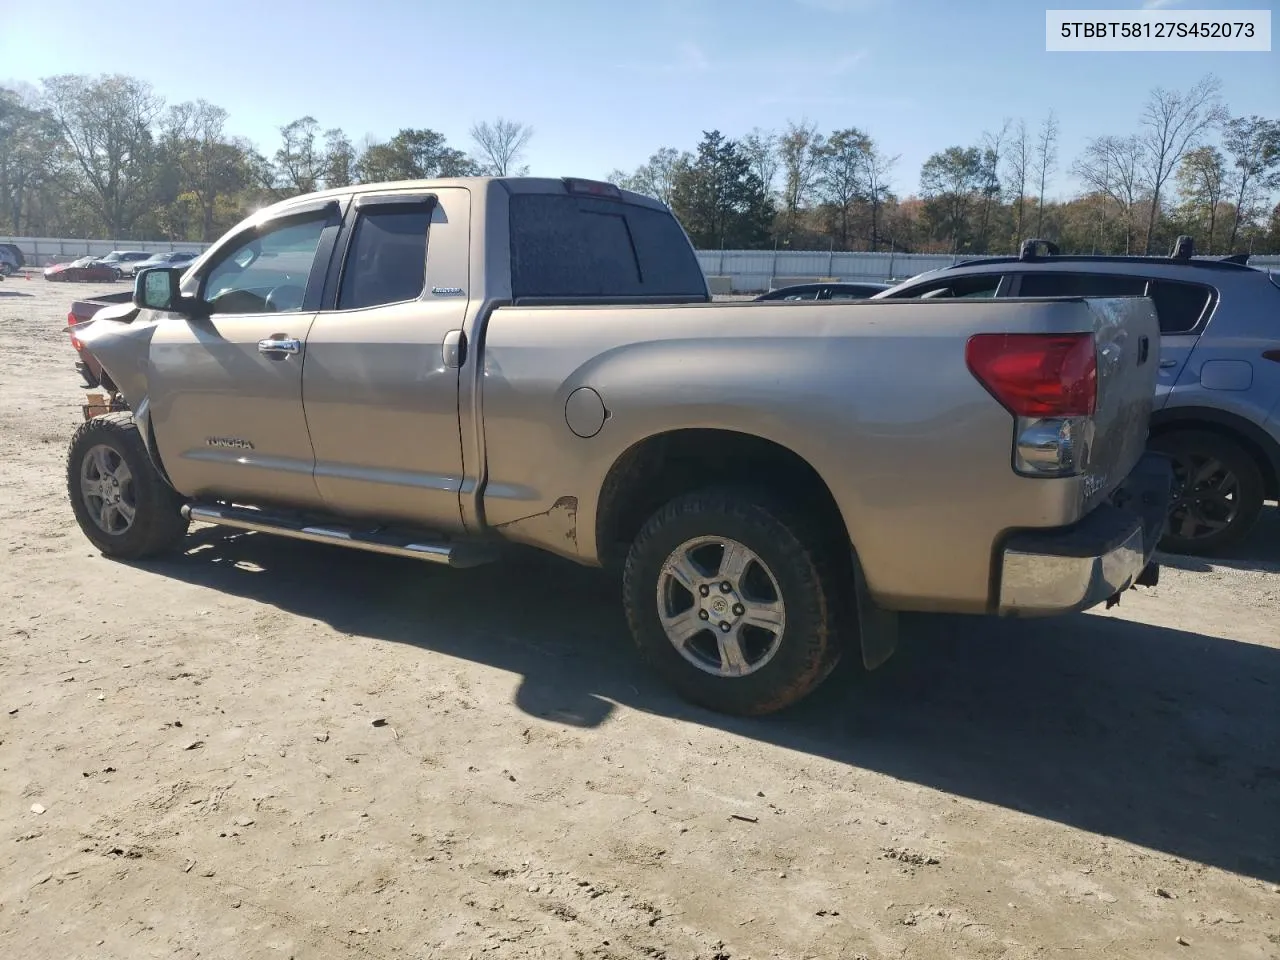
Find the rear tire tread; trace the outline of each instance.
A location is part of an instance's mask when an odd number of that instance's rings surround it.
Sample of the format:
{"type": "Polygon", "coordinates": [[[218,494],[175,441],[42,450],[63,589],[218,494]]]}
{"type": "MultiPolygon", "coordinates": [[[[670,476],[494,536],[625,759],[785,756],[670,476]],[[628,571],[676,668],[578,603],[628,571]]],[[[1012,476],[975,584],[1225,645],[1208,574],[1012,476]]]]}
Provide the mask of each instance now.
{"type": "Polygon", "coordinates": [[[849,563],[836,548],[836,541],[811,515],[795,509],[768,491],[716,487],[684,494],[663,505],[644,525],[629,550],[623,573],[624,602],[631,633],[642,655],[686,700],[719,712],[744,716],[772,713],[798,702],[820,685],[840,662],[846,627],[857,623],[850,615],[849,563]],[[670,550],[693,535],[727,535],[724,525],[739,527],[744,543],[763,557],[770,554],[769,565],[783,589],[788,618],[780,649],[769,664],[747,677],[728,679],[705,674],[684,660],[668,639],[657,617],[656,593],[658,572],[670,550]]]}

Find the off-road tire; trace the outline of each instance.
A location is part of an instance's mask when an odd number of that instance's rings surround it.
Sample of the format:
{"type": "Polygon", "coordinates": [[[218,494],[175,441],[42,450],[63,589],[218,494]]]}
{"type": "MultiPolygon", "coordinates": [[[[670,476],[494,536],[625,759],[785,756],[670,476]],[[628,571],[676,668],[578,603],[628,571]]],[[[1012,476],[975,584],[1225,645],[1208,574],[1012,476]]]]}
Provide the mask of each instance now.
{"type": "Polygon", "coordinates": [[[632,635],[644,659],[686,700],[721,713],[745,716],[772,713],[798,702],[820,685],[838,665],[844,644],[856,642],[856,619],[850,615],[852,590],[847,543],[842,552],[813,518],[784,504],[768,492],[715,488],[685,494],[667,503],[649,518],[629,549],[623,572],[624,605],[632,635]],[[707,673],[690,663],[677,649],[662,626],[658,606],[659,577],[667,557],[682,543],[703,536],[727,537],[737,541],[758,555],[776,579],[787,616],[775,654],[757,671],[744,676],[725,677],[707,673]]]}
{"type": "Polygon", "coordinates": [[[1168,525],[1159,545],[1166,552],[1189,555],[1212,555],[1236,546],[1250,534],[1264,507],[1265,485],[1261,470],[1251,455],[1233,440],[1204,430],[1184,429],[1158,435],[1148,444],[1152,449],[1170,456],[1177,467],[1190,456],[1211,458],[1220,462],[1236,479],[1238,499],[1235,515],[1225,528],[1215,533],[1197,537],[1187,537],[1178,534],[1178,522],[1171,513],[1168,525]]]}
{"type": "Polygon", "coordinates": [[[168,485],[154,465],[142,440],[141,433],[129,411],[106,414],[89,419],[78,428],[70,443],[66,465],[68,493],[76,519],[85,536],[106,556],[122,560],[140,560],[172,552],[181,543],[189,527],[189,521],[181,515],[182,497],[168,485]],[[81,472],[85,458],[92,449],[100,445],[108,446],[120,456],[130,471],[135,515],[130,527],[118,534],[107,533],[93,520],[82,492],[81,472]]]}

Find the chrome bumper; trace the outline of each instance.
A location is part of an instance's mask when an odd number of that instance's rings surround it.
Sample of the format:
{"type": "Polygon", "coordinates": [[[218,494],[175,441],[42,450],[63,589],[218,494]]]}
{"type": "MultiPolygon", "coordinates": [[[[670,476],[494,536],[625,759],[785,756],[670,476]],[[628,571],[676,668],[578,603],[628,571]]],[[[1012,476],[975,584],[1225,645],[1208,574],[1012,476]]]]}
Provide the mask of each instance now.
{"type": "Polygon", "coordinates": [[[1119,594],[1136,585],[1154,585],[1158,578],[1158,566],[1150,561],[1164,530],[1173,484],[1171,463],[1162,455],[1146,454],[1107,504],[1098,507],[1079,523],[1062,529],[1018,532],[1007,538],[1002,550],[997,614],[1010,617],[1039,617],[1078,612],[1105,602],[1118,602],[1119,594]]]}

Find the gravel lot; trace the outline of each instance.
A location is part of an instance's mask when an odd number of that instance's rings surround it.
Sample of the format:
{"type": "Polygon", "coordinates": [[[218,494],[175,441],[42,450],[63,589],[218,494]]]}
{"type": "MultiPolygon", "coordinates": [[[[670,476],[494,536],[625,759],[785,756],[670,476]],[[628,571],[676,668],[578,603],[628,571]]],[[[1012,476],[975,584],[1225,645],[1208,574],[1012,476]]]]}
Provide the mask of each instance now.
{"type": "Polygon", "coordinates": [[[0,285],[0,957],[29,960],[81,957],[348,958],[817,958],[1280,957],[1280,511],[1271,508],[1251,545],[1224,561],[1171,559],[1158,589],[1129,593],[1115,610],[1032,624],[949,617],[911,617],[898,656],[870,678],[848,672],[788,716],[733,721],[682,705],[640,667],[630,648],[613,583],[601,574],[537,556],[466,572],[210,528],[195,529],[184,557],[132,567],[100,558],[77,530],[65,499],[63,456],[83,399],[63,325],[69,301],[106,288],[13,279],[0,285]]]}

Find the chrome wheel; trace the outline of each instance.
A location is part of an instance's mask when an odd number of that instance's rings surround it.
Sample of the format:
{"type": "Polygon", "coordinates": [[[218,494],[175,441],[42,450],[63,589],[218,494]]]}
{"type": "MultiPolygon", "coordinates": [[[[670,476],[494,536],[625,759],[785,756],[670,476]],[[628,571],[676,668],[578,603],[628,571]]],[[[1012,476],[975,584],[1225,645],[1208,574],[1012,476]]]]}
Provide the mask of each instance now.
{"type": "Polygon", "coordinates": [[[89,448],[81,462],[80,477],[81,495],[90,518],[103,532],[116,536],[126,533],[132,527],[136,514],[136,500],[132,474],[120,453],[110,446],[100,444],[89,448]]]}
{"type": "Polygon", "coordinates": [[[683,542],[667,558],[660,571],[657,588],[658,615],[668,639],[686,660],[705,672],[720,677],[741,677],[753,673],[767,664],[778,651],[785,627],[785,607],[777,579],[758,555],[738,541],[718,537],[700,537],[683,542]]]}

